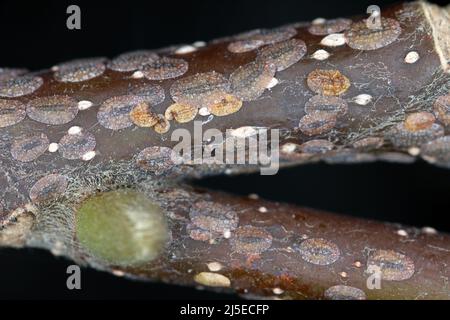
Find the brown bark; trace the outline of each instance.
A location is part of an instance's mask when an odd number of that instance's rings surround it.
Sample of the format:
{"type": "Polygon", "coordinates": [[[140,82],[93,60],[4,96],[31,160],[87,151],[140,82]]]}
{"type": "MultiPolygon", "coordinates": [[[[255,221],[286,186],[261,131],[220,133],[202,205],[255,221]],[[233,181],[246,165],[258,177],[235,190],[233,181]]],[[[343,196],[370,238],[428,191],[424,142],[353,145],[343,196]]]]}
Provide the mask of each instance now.
{"type": "Polygon", "coordinates": [[[310,24],[301,24],[214,41],[201,48],[170,48],[153,52],[147,66],[118,71],[121,67],[100,59],[64,65],[23,76],[2,70],[0,89],[3,114],[0,119],[0,181],[2,199],[0,245],[42,247],[99,268],[130,276],[180,284],[216,283],[248,296],[278,296],[284,298],[328,298],[347,294],[354,298],[415,298],[448,299],[450,295],[448,283],[449,239],[447,235],[328,214],[260,200],[237,199],[221,194],[193,191],[182,182],[187,178],[230,172],[256,171],[259,166],[195,164],[174,165],[164,152],[178,143],[170,139],[173,129],[184,128],[194,132],[193,120],[181,123],[174,112],[162,122],[166,109],[175,103],[182,104],[171,109],[184,110],[186,119],[203,107],[221,115],[210,118],[198,115],[204,122],[202,129],[215,128],[222,132],[243,127],[280,129],[281,165],[293,165],[323,160],[331,163],[373,161],[413,161],[416,155],[443,167],[450,167],[449,113],[448,32],[448,7],[439,9],[426,3],[411,3],[382,10],[384,31],[368,38],[358,33],[365,26],[360,17],[352,18],[353,25],[329,24],[347,43],[332,47],[320,29],[312,32],[310,24]],[[138,267],[114,267],[87,252],[75,237],[76,212],[85,199],[98,193],[129,187],[145,194],[165,209],[172,239],[158,259],[138,267]],[[224,230],[217,235],[197,233],[199,226],[192,221],[192,212],[199,203],[205,205],[198,210],[207,215],[214,208],[231,209],[239,222],[233,230],[224,230]],[[367,290],[366,285],[368,260],[383,265],[382,290],[367,290]],[[124,106],[124,101],[133,106],[144,103],[132,116],[111,112],[111,106],[124,106]],[[186,94],[186,88],[194,84],[203,86],[186,94]],[[40,108],[49,104],[59,105],[43,113],[40,108]],[[352,286],[325,291],[329,287],[340,285],[352,286]],[[209,262],[214,262],[213,271],[207,270],[209,262]],[[255,46],[255,50],[244,52],[248,46],[255,46]],[[53,148],[59,148],[58,153],[46,152],[53,148]],[[139,153],[145,148],[153,148],[147,153],[139,153]],[[148,90],[145,98],[139,90],[148,90]]]}

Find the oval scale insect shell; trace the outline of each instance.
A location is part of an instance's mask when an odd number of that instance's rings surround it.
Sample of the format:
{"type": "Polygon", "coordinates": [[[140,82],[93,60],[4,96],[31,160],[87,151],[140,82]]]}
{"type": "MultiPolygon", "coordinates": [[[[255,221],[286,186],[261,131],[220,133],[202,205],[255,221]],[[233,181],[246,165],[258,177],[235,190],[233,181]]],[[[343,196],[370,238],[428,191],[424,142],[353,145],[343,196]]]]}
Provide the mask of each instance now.
{"type": "Polygon", "coordinates": [[[104,260],[110,264],[124,266],[141,264],[157,258],[170,238],[169,232],[165,216],[161,208],[141,193],[130,190],[118,190],[99,194],[88,199],[79,207],[76,218],[76,238],[89,254],[98,259],[104,260]]]}

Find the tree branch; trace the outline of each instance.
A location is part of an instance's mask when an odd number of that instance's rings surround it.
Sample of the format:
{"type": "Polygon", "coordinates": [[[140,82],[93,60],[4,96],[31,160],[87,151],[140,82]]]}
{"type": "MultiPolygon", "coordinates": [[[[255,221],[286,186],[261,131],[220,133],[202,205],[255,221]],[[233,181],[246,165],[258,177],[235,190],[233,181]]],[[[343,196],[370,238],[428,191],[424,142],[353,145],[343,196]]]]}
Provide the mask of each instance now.
{"type": "MultiPolygon", "coordinates": [[[[378,160],[408,162],[420,157],[439,166],[450,167],[449,108],[449,9],[418,2],[394,6],[382,11],[381,28],[370,29],[361,17],[296,24],[272,30],[260,30],[212,42],[205,46],[176,46],[159,50],[130,53],[109,60],[98,58],[60,64],[48,70],[24,74],[24,70],[0,69],[0,169],[1,173],[0,245],[48,248],[55,254],[68,256],[78,262],[122,275],[179,284],[206,286],[222,290],[233,290],[247,297],[314,298],[398,298],[449,299],[450,293],[448,284],[450,256],[449,237],[430,229],[420,230],[334,215],[261,200],[242,199],[208,191],[194,190],[184,183],[190,178],[223,173],[239,173],[258,170],[259,165],[184,162],[177,165],[171,155],[178,142],[171,139],[174,130],[182,128],[194,135],[197,120],[201,120],[200,130],[217,129],[220,134],[233,129],[232,139],[247,137],[261,128],[280,130],[280,159],[283,166],[319,161],[352,163],[378,160]],[[381,279],[381,289],[368,289],[367,280],[374,285],[381,279]]],[[[221,150],[207,141],[194,142],[194,150],[221,150]]]]}

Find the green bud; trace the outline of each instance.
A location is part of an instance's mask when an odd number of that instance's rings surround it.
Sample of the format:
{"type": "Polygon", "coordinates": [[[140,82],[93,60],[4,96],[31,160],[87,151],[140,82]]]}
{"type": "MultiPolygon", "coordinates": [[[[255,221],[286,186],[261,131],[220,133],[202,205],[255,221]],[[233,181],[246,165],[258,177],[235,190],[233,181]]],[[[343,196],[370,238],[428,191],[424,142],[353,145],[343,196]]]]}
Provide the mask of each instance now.
{"type": "Polygon", "coordinates": [[[131,190],[119,190],[100,194],[86,200],[78,210],[76,218],[76,236],[83,247],[95,257],[115,265],[133,265],[143,263],[154,259],[160,254],[169,238],[169,233],[165,216],[161,208],[142,194],[131,190]]]}

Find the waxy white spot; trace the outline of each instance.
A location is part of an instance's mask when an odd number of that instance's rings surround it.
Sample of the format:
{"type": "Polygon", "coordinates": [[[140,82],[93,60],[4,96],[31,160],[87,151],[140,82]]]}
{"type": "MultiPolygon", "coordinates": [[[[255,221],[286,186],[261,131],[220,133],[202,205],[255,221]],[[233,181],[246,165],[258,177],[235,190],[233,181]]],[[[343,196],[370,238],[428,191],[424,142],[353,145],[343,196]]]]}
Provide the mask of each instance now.
{"type": "Polygon", "coordinates": [[[69,135],[73,135],[78,134],[82,131],[82,128],[78,126],[71,126],[73,127],[69,128],[68,133],[69,135]]]}
{"type": "Polygon", "coordinates": [[[279,83],[278,79],[277,79],[274,77],[268,84],[266,87],[268,89],[270,89],[274,87],[279,83]]]}
{"type": "Polygon", "coordinates": [[[87,161],[91,160],[96,156],[96,152],[94,151],[90,151],[86,153],[82,156],[82,160],[87,161]]]}
{"type": "Polygon", "coordinates": [[[408,236],[408,234],[405,230],[401,229],[397,231],[397,233],[399,236],[406,237],[408,236]]]}
{"type": "Polygon", "coordinates": [[[421,151],[420,148],[416,147],[412,147],[408,149],[408,153],[412,156],[417,156],[419,155],[421,151]]]}
{"type": "Polygon", "coordinates": [[[351,100],[357,104],[362,105],[366,105],[372,101],[372,96],[368,94],[360,94],[351,100]]]}
{"type": "Polygon", "coordinates": [[[322,61],[328,59],[330,55],[331,54],[326,51],[327,50],[319,49],[312,54],[312,58],[317,60],[322,61]]]}
{"type": "Polygon", "coordinates": [[[289,154],[295,152],[297,149],[298,145],[294,143],[286,143],[281,147],[281,151],[284,153],[289,154]]]}
{"type": "Polygon", "coordinates": [[[132,74],[132,78],[136,79],[140,79],[144,77],[144,74],[140,71],[136,71],[132,74]]]}
{"type": "Polygon", "coordinates": [[[204,47],[208,44],[204,41],[197,41],[192,44],[192,45],[197,48],[204,47]]]}
{"type": "Polygon", "coordinates": [[[218,262],[211,262],[207,264],[207,266],[209,270],[210,271],[215,272],[219,271],[223,268],[222,264],[221,264],[218,262]]]}
{"type": "Polygon", "coordinates": [[[349,275],[345,272],[340,272],[339,275],[343,278],[347,278],[348,276],[349,275]]]}
{"type": "Polygon", "coordinates": [[[223,236],[225,239],[229,239],[231,236],[231,232],[230,230],[226,230],[223,232],[223,236]]]}
{"type": "Polygon", "coordinates": [[[433,157],[425,155],[421,155],[423,156],[421,157],[429,163],[432,164],[436,163],[437,159],[433,157]]]}
{"type": "Polygon", "coordinates": [[[126,273],[120,270],[114,269],[116,270],[112,270],[112,274],[119,277],[123,277],[125,274],[126,273]]]}
{"type": "Polygon", "coordinates": [[[343,33],[333,33],[335,34],[330,34],[322,39],[320,43],[322,45],[332,47],[340,46],[345,44],[347,42],[343,33]]]}
{"type": "Polygon", "coordinates": [[[355,261],[353,265],[357,268],[360,268],[362,265],[363,264],[359,261],[355,261]]]}
{"type": "Polygon", "coordinates": [[[198,115],[205,116],[209,116],[210,114],[210,112],[207,107],[203,107],[201,108],[200,108],[198,113],[200,114],[198,115]]]}
{"type": "Polygon", "coordinates": [[[326,19],[322,17],[319,17],[315,19],[312,22],[312,24],[316,25],[319,24],[324,24],[326,21],[326,19]]]}
{"type": "Polygon", "coordinates": [[[91,101],[85,100],[83,100],[78,102],[78,109],[81,110],[85,110],[90,108],[93,104],[91,101]]]}
{"type": "Polygon", "coordinates": [[[437,234],[437,230],[434,228],[426,226],[421,229],[422,232],[429,235],[433,235],[437,234]]]}
{"type": "Polygon", "coordinates": [[[175,51],[175,54],[185,54],[193,52],[194,52],[198,49],[194,46],[190,45],[186,45],[182,46],[175,51]]]}
{"type": "Polygon", "coordinates": [[[231,131],[231,136],[238,138],[244,138],[252,136],[257,134],[259,132],[254,128],[256,127],[249,126],[245,126],[232,130],[231,131]]]}
{"type": "Polygon", "coordinates": [[[259,195],[255,193],[252,193],[248,195],[248,198],[253,200],[257,200],[259,199],[259,195]]]}
{"type": "Polygon", "coordinates": [[[56,241],[54,245],[50,250],[53,255],[57,256],[61,256],[63,252],[64,246],[62,242],[60,241],[56,241]]]}
{"type": "Polygon", "coordinates": [[[262,213],[267,213],[268,211],[268,209],[266,207],[262,206],[263,207],[259,207],[258,211],[262,213]]]}
{"type": "Polygon", "coordinates": [[[412,64],[416,62],[420,59],[420,57],[419,53],[415,51],[411,51],[405,56],[404,61],[405,63],[412,64]]]}
{"type": "Polygon", "coordinates": [[[48,149],[48,151],[52,153],[56,152],[59,148],[59,147],[58,143],[50,143],[48,149]]]}
{"type": "Polygon", "coordinates": [[[273,288],[272,292],[277,295],[279,295],[284,293],[284,290],[280,288],[273,288]]]}

